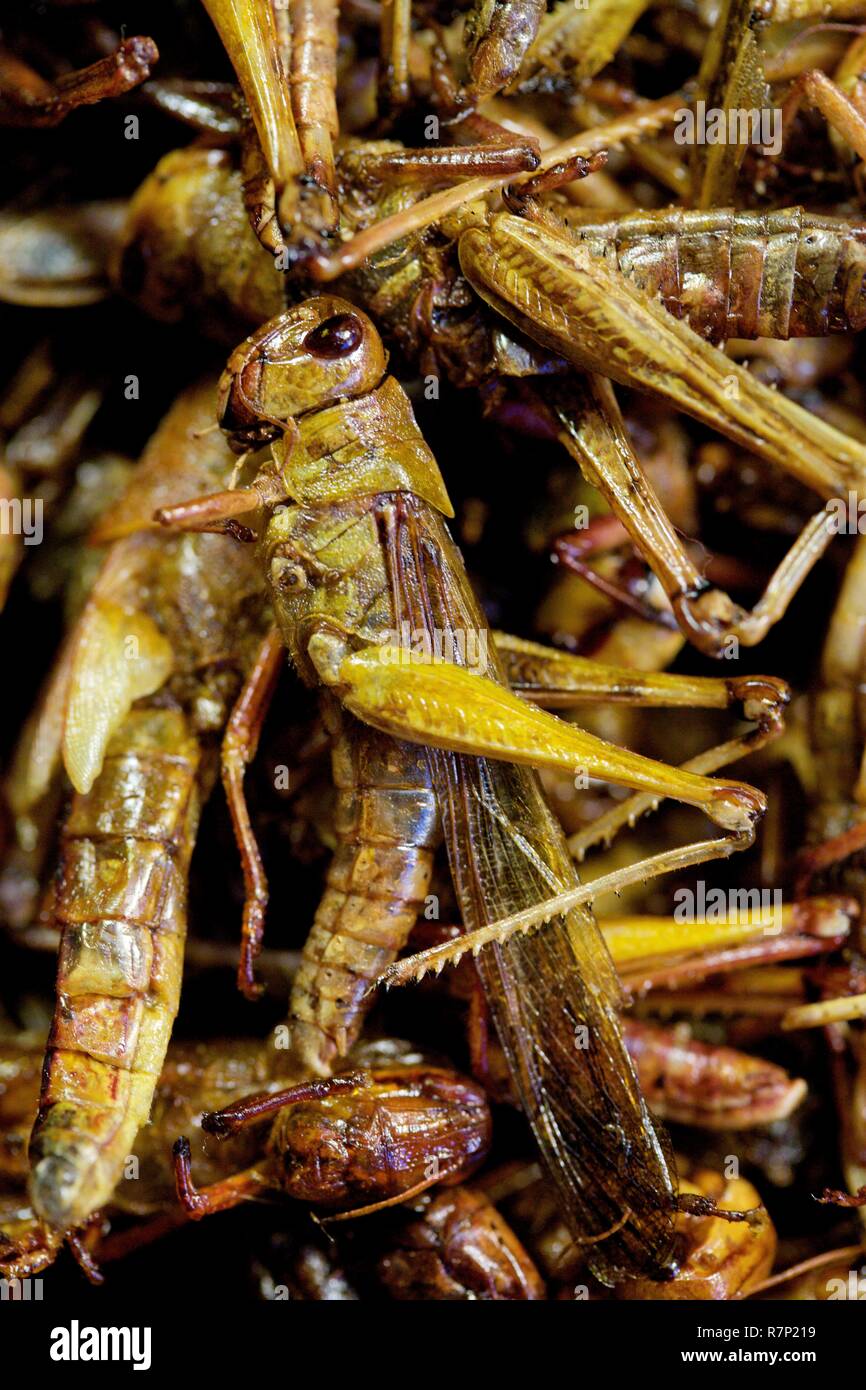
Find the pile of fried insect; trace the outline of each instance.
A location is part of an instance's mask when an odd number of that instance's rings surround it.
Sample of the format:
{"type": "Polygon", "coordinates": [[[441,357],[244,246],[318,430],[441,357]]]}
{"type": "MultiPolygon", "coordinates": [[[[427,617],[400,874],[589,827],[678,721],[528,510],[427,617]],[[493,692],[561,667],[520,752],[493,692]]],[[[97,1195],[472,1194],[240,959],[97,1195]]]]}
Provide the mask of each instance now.
{"type": "Polygon", "coordinates": [[[21,5],[1,34],[0,113],[10,151],[1,222],[0,573],[7,636],[0,1038],[0,1272],[137,1291],[170,1259],[254,1297],[321,1300],[856,1298],[866,1246],[866,958],[860,953],[866,823],[862,662],[866,628],[866,393],[857,333],[866,320],[866,5],[826,1],[572,0],[415,0],[186,0],[21,5]]]}

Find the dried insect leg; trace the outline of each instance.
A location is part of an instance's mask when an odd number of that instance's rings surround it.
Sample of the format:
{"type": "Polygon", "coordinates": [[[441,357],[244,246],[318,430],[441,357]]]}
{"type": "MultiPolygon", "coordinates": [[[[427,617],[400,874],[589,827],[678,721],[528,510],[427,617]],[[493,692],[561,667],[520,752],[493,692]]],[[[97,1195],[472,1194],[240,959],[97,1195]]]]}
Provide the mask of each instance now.
{"type": "Polygon", "coordinates": [[[242,860],[245,886],[245,897],[241,957],[238,972],[238,986],[250,998],[256,998],[261,991],[254,980],[254,960],[261,950],[264,916],[268,896],[266,879],[243,792],[243,773],[255,756],[261,731],[283,662],[283,650],[278,634],[273,630],[265,639],[230,717],[221,748],[222,779],[242,860]]]}
{"type": "Polygon", "coordinates": [[[554,769],[585,768],[590,776],[669,795],[702,809],[717,824],[736,833],[749,831],[761,809],[761,796],[746,784],[716,782],[620,749],[527,703],[490,679],[446,661],[402,663],[398,647],[378,646],[347,654],[336,664],[337,651],[323,634],[313,656],[325,681],[341,686],[344,707],[380,731],[447,750],[554,769]],[[454,708],[464,712],[458,721],[448,715],[454,708]]]}
{"type": "MultiPolygon", "coordinates": [[[[461,266],[483,297],[525,332],[578,365],[626,384],[663,395],[705,423],[780,466],[829,499],[859,488],[866,469],[866,453],[860,443],[817,420],[798,406],[766,388],[607,267],[544,227],[500,213],[485,231],[467,229],[459,241],[461,266]]],[[[710,653],[718,655],[727,625],[743,642],[759,638],[781,611],[833,534],[830,514],[817,513],[781,566],[754,615],[722,610],[701,583],[676,595],[672,602],[688,637],[710,653]]],[[[613,448],[606,455],[608,497],[629,529],[634,526],[625,497],[613,480],[624,461],[613,448]]],[[[666,585],[671,595],[677,582],[669,572],[666,585]]]]}
{"type": "Polygon", "coordinates": [[[282,270],[290,267],[299,255],[310,250],[336,229],[339,217],[332,142],[338,131],[335,93],[336,77],[337,9],[334,0],[293,0],[278,7],[268,0],[207,0],[206,6],[239,78],[258,140],[248,141],[245,159],[245,197],[255,230],[269,250],[283,258],[282,270]]]}
{"type": "Polygon", "coordinates": [[[782,110],[783,129],[788,129],[801,105],[811,106],[820,111],[835,134],[862,159],[866,159],[866,121],[862,109],[830,78],[822,70],[816,69],[801,74],[794,82],[782,110]]]}
{"type": "Polygon", "coordinates": [[[0,124],[10,126],[52,126],[60,123],[74,109],[125,93],[147,79],[159,55],[152,39],[139,36],[122,41],[116,52],[84,69],[65,74],[52,82],[43,79],[23,62],[7,51],[0,51],[0,124]]]}
{"type": "MultiPolygon", "coordinates": [[[[727,119],[737,119],[770,108],[769,93],[759,39],[754,21],[754,9],[749,0],[723,0],[704,53],[698,78],[697,100],[704,101],[703,110],[721,110],[727,119]]],[[[739,170],[748,146],[737,125],[737,137],[711,145],[704,141],[693,141],[691,150],[695,205],[702,210],[733,203],[739,170]]]]}
{"type": "Polygon", "coordinates": [[[847,942],[858,915],[855,900],[843,897],[819,897],[768,906],[755,905],[758,890],[735,890],[740,906],[709,921],[702,917],[685,924],[674,917],[613,915],[602,919],[602,931],[624,984],[634,998],[653,990],[675,990],[733,971],[830,954],[847,942]]]}
{"type": "Polygon", "coordinates": [[[410,99],[410,75],[409,52],[411,29],[411,0],[383,0],[381,7],[379,91],[379,104],[384,113],[392,114],[410,99]]]}

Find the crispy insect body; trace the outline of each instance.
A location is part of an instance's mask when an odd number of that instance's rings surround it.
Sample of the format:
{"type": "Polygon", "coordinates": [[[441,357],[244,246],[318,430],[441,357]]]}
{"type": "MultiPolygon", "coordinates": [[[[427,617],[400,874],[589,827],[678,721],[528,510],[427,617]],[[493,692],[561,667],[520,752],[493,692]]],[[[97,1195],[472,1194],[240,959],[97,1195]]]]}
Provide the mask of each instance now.
{"type": "Polygon", "coordinates": [[[467,18],[464,34],[464,43],[467,51],[471,81],[469,92],[474,100],[483,100],[504,87],[517,75],[528,49],[535,39],[545,11],[543,0],[476,0],[467,18]]]}
{"type": "Polygon", "coordinates": [[[123,293],[143,304],[153,317],[175,323],[192,312],[212,336],[232,340],[249,325],[266,320],[285,308],[286,280],[275,269],[273,259],[255,237],[243,205],[242,177],[228,151],[193,147],[169,152],[132,198],[110,268],[111,278],[123,293]]]}
{"type": "Polygon", "coordinates": [[[184,930],[184,883],[200,808],[198,749],[177,712],[140,712],[124,724],[91,794],[76,799],[61,847],[61,880],[56,907],[61,936],[58,982],[59,1005],[48,1051],[40,1114],[31,1143],[33,1205],[37,1213],[58,1229],[79,1224],[108,1200],[139,1126],[145,1122],[179,998],[184,930]],[[145,803],[126,816],[112,809],[128,779],[142,783],[145,803]]]}
{"type": "Polygon", "coordinates": [[[570,214],[565,220],[577,242],[613,265],[641,289],[658,298],[675,318],[684,318],[701,337],[716,343],[732,338],[786,339],[860,330],[866,323],[866,225],[792,208],[764,211],[666,209],[658,212],[640,212],[602,221],[590,214],[577,220],[570,214]]]}
{"type": "Polygon", "coordinates": [[[443,1183],[465,1177],[485,1158],[491,1141],[491,1117],[482,1087],[445,1069],[429,1067],[397,1067],[372,1070],[369,1083],[350,1092],[293,1104],[278,1112],[269,1139],[270,1166],[278,1187],[296,1199],[328,1207],[358,1206],[361,1200],[387,1200],[416,1187],[435,1173],[443,1183]]]}
{"type": "MultiPolygon", "coordinates": [[[[135,193],[109,271],[116,286],[153,316],[172,323],[193,312],[211,336],[236,341],[240,334],[278,314],[299,292],[293,281],[276,271],[272,256],[259,244],[243,209],[243,179],[229,151],[192,147],[168,153],[135,193]]],[[[379,252],[340,280],[337,290],[372,313],[409,358],[462,386],[476,385],[498,371],[508,372],[511,349],[504,331],[494,334],[494,326],[459,274],[452,249],[418,232],[379,252]]],[[[424,186],[400,179],[399,160],[405,150],[395,142],[381,141],[342,151],[339,166],[343,228],[352,229],[412,207],[424,186]],[[378,155],[397,164],[392,179],[364,177],[365,162],[378,155]]],[[[533,351],[524,348],[513,368],[521,375],[533,367],[533,351]]],[[[438,151],[458,164],[461,150],[438,151]]]]}
{"type": "MultiPolygon", "coordinates": [[[[184,537],[166,544],[163,537],[139,533],[113,544],[72,641],[72,668],[61,704],[65,714],[56,736],[78,790],[62,833],[54,911],[61,931],[56,1011],[46,1056],[40,1112],[31,1143],[31,1196],[36,1213],[57,1229],[78,1225],[109,1199],[140,1125],[146,1122],[178,1003],[186,919],[186,878],[202,802],[214,782],[215,741],[257,639],[263,614],[255,568],[225,537],[184,537]],[[127,671],[146,666],[144,688],[123,686],[127,671]]],[[[219,437],[193,438],[212,410],[213,383],[204,382],[184,393],[157,432],[125,498],[101,527],[104,536],[132,531],[156,504],[203,483],[224,481],[231,471],[231,458],[219,437]]],[[[37,796],[47,771],[44,744],[55,724],[49,722],[29,794],[37,796]]]]}
{"type": "MultiPolygon", "coordinates": [[[[280,631],[303,680],[328,687],[342,705],[350,734],[352,715],[381,732],[381,761],[400,756],[399,738],[428,747],[427,773],[399,790],[425,809],[433,786],[466,928],[488,923],[577,881],[562,834],[541,795],[536,775],[519,764],[557,757],[556,740],[577,737],[563,761],[598,758],[611,776],[671,787],[670,771],[592,740],[510,694],[484,620],[443,520],[452,513],[439,471],[416,427],[407,399],[385,371],[381,342],[369,321],[344,301],[322,295],[267,324],[233,355],[224,378],[220,419],[237,445],[274,439],[274,459],[244,500],[231,493],[213,500],[213,516],[279,493],[294,500],[271,511],[261,532],[260,549],[280,631]],[[406,626],[429,644],[437,642],[448,659],[414,661],[400,637],[406,626]]],[[[633,1079],[616,1020],[617,982],[591,916],[582,910],[560,918],[535,937],[518,936],[483,953],[478,962],[487,995],[522,1101],[577,1233],[590,1236],[592,1262],[609,1279],[620,1268],[661,1270],[669,1249],[673,1183],[665,1152],[633,1079]],[[590,1040],[584,1053],[573,1044],[584,1030],[590,1040]]],[[[681,794],[698,797],[713,816],[744,826],[757,809],[753,793],[687,777],[681,794]]],[[[378,904],[362,896],[338,927],[380,950],[388,892],[378,904]]],[[[321,1069],[327,1058],[304,1051],[303,1063],[321,1069]]],[[[394,903],[399,917],[407,910],[402,887],[394,903]]]]}
{"type": "Polygon", "coordinates": [[[205,1132],[231,1135],[276,1112],[266,1150],[251,1167],[200,1191],[192,1184],[190,1142],[183,1136],[174,1145],[177,1196],[194,1221],[262,1194],[280,1191],[298,1200],[341,1210],[329,1220],[338,1221],[371,1213],[421,1194],[434,1185],[457,1182],[471,1173],[486,1156],[490,1145],[491,1117],[482,1087],[444,1068],[415,1063],[345,1073],[326,1080],[302,1082],[281,1091],[252,1096],[220,1112],[201,1117],[205,1132]]]}
{"type": "MultiPolygon", "coordinates": [[[[171,1043],[155,1088],[151,1123],[141,1130],[133,1149],[140,1162],[139,1182],[119,1187],[112,1204],[141,1215],[156,1210],[174,1189],[170,1147],[180,1129],[197,1129],[196,1168],[211,1183],[236,1170],[239,1160],[259,1160],[277,1186],[299,1200],[339,1207],[353,1197],[389,1197],[412,1187],[436,1170],[442,1183],[466,1177],[488,1154],[491,1128],[490,1110],[481,1086],[449,1069],[426,1064],[385,1063],[375,1044],[356,1053],[359,1061],[373,1061],[372,1067],[337,1077],[330,1095],[328,1083],[300,1084],[297,1099],[271,1105],[276,1114],[265,1137],[260,1124],[232,1124],[230,1118],[253,1092],[269,1101],[279,1084],[268,1077],[269,1058],[260,1044],[250,1039],[171,1043]]],[[[34,1117],[38,1095],[41,1048],[26,1038],[0,1045],[0,1121],[2,1174],[12,1179],[22,1176],[20,1157],[14,1156],[34,1117]]]]}
{"type": "MultiPolygon", "coordinates": [[[[550,166],[528,184],[522,174],[505,196],[522,215],[491,214],[480,196],[455,205],[453,189],[418,201],[419,186],[401,185],[393,195],[381,191],[402,167],[435,181],[457,150],[435,150],[436,159],[384,144],[348,150],[341,164],[348,227],[363,228],[342,252],[310,262],[311,275],[337,279],[341,290],[370,310],[411,361],[462,386],[487,384],[496,376],[534,377],[533,409],[577,461],[587,481],[600,490],[660,582],[682,633],[708,654],[722,656],[731,641],[754,646],[780,617],[834,536],[827,510],[817,511],[773,573],[753,609],[746,609],[712,584],[678,534],[636,457],[608,379],[655,392],[832,499],[856,486],[866,467],[866,451],[856,438],[850,438],[760,382],[665,310],[662,304],[555,222],[534,201],[538,189],[592,169],[584,155],[550,166]],[[473,298],[469,285],[538,346],[515,340],[473,298]],[[589,380],[564,371],[564,358],[596,375],[589,380]],[[445,239],[424,234],[425,219],[438,220],[445,239]],[[455,244],[465,280],[455,266],[455,244]],[[378,211],[392,214],[376,223],[378,211]]],[[[161,256],[148,253],[148,232],[131,225],[129,247],[133,262],[147,268],[139,297],[157,304],[166,276],[161,256]]],[[[580,536],[556,550],[560,563],[582,569],[580,536]]],[[[221,283],[219,270],[207,290],[223,299],[237,288],[236,282],[221,283]]],[[[472,192],[492,191],[495,180],[472,179],[472,192]]],[[[686,276],[681,301],[689,304],[693,288],[686,276]]],[[[791,330],[788,314],[778,327],[791,330]]],[[[226,167],[218,180],[232,179],[226,167]]],[[[827,298],[822,285],[816,302],[827,298]]]]}
{"type": "Polygon", "coordinates": [[[484,231],[470,227],[459,240],[462,269],[485,299],[530,336],[585,369],[600,372],[618,382],[660,394],[690,414],[794,475],[828,499],[865,484],[866,450],[859,442],[828,426],[792,402],[767,389],[676,320],[641,291],[622,280],[602,262],[546,224],[539,225],[508,213],[495,214],[484,231]],[[723,390],[725,381],[736,381],[737,392],[723,390]]]}
{"type": "MultiPolygon", "coordinates": [[[[684,318],[705,339],[808,336],[859,329],[866,320],[866,230],[857,223],[786,208],[764,213],[673,209],[609,219],[568,214],[569,236],[655,298],[676,318],[684,318]]],[[[286,306],[287,285],[244,223],[240,177],[230,153],[193,147],[168,154],[134,196],[113,266],[114,281],[153,314],[171,321],[180,315],[179,282],[185,286],[184,305],[200,314],[208,330],[224,336],[272,316],[286,306]]],[[[476,303],[456,266],[449,245],[416,230],[340,277],[334,288],[371,312],[406,354],[460,386],[474,386],[496,374],[528,375],[545,369],[544,351],[517,350],[476,303]]],[[[373,180],[364,169],[376,155],[398,160],[401,146],[384,141],[342,150],[338,163],[345,233],[402,212],[417,204],[421,186],[373,180]]],[[[472,221],[455,217],[454,231],[472,221]]]]}
{"type": "Polygon", "coordinates": [[[390,1249],[379,1259],[378,1272],[391,1297],[401,1301],[432,1300],[532,1301],[545,1298],[544,1283],[526,1251],[491,1202],[481,1192],[460,1185],[433,1198],[420,1215],[398,1232],[390,1249]]]}
{"type": "MultiPolygon", "coordinates": [[[[277,1192],[319,1207],[358,1212],[363,1202],[389,1206],[431,1187],[462,1182],[486,1159],[491,1142],[491,1115],[483,1088],[452,1070],[417,1061],[385,1062],[406,1046],[391,1042],[360,1049],[357,1061],[374,1063],[371,1068],[339,1075],[328,1082],[301,1083],[283,1092],[268,1078],[269,1062],[260,1044],[248,1039],[171,1043],[155,1087],[151,1121],[136,1137],[137,1181],[119,1184],[110,1205],[130,1214],[161,1217],[171,1228],[177,1177],[171,1146],[180,1127],[196,1133],[196,1175],[206,1177],[208,1188],[196,1193],[187,1178],[180,1183],[188,1215],[194,1219],[233,1204],[232,1200],[277,1192]],[[255,1121],[277,1115],[266,1131],[255,1121]],[[252,1119],[237,1120],[253,1106],[252,1119]]],[[[494,1290],[498,1283],[512,1290],[522,1281],[530,1292],[499,1292],[488,1296],[538,1297],[537,1279],[530,1262],[494,1211],[477,1212],[484,1199],[454,1197],[433,1224],[446,1227],[443,1242],[459,1273],[494,1290]],[[481,1248],[472,1256],[472,1234],[481,1239],[481,1248]]],[[[15,1187],[26,1176],[21,1163],[38,1098],[40,1045],[27,1037],[0,1045],[0,1174],[15,1187]]],[[[35,1272],[54,1259],[58,1242],[54,1231],[31,1219],[4,1221],[0,1233],[0,1268],[4,1273],[35,1272]]],[[[98,1257],[114,1258],[126,1248],[127,1236],[110,1237],[98,1257]]]]}
{"type": "MultiPolygon", "coordinates": [[[[238,1038],[211,1042],[174,1041],[170,1044],[155,1088],[149,1123],[141,1128],[131,1149],[140,1164],[136,1183],[120,1183],[112,1198],[112,1206],[142,1215],[151,1213],[174,1197],[174,1185],[170,1151],[179,1128],[198,1128],[202,1114],[232,1103],[268,1084],[268,1058],[256,1040],[238,1038]]],[[[5,1181],[26,1182],[27,1141],[39,1108],[40,1078],[46,1041],[29,1034],[0,1042],[0,1175],[5,1181]]],[[[224,1176],[241,1162],[249,1162],[261,1149],[261,1135],[248,1131],[226,1142],[202,1134],[197,1153],[197,1166],[210,1182],[224,1176]]]]}
{"type": "Polygon", "coordinates": [[[639,1080],[652,1112],[662,1119],[709,1129],[734,1129],[767,1124],[787,1117],[804,1098],[807,1088],[804,1080],[792,1080],[782,1068],[730,1048],[714,1046],[695,1040],[676,1028],[661,1028],[626,1017],[623,1024],[624,1037],[639,1080]]]}
{"type": "MultiPolygon", "coordinates": [[[[171,1148],[179,1127],[199,1130],[202,1114],[234,1102],[267,1083],[267,1060],[259,1043],[241,1038],[206,1042],[172,1042],[154,1091],[149,1123],[141,1127],[129,1154],[136,1159],[136,1181],[117,1183],[109,1208],[133,1215],[154,1218],[168,1231],[184,1219],[177,1207],[171,1148]]],[[[65,1233],[38,1220],[25,1205],[26,1199],[20,1191],[27,1179],[27,1143],[38,1109],[44,1038],[20,1034],[0,1043],[0,1176],[12,1195],[10,1216],[0,1209],[0,1272],[5,1278],[32,1276],[52,1263],[61,1247],[65,1233]]],[[[262,1134],[249,1129],[225,1142],[202,1132],[197,1147],[197,1170],[211,1183],[261,1155],[262,1134]]],[[[137,1225],[100,1245],[98,1259],[113,1259],[125,1252],[129,1241],[134,1246],[145,1227],[137,1225]]]]}

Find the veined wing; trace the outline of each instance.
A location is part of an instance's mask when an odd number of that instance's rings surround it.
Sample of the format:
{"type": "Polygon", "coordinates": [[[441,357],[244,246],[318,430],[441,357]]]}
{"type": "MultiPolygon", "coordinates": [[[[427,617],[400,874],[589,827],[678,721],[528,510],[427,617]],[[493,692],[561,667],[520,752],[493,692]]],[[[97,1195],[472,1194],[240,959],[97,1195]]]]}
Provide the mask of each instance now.
{"type": "MultiPolygon", "coordinates": [[[[628,1274],[662,1275],[672,1247],[675,1178],[665,1136],[656,1131],[629,1061],[617,1021],[622,994],[607,949],[590,912],[578,909],[530,935],[515,935],[505,944],[484,949],[476,960],[488,1003],[516,1085],[576,1241],[582,1242],[595,1275],[608,1283],[628,1274]]],[[[561,830],[543,798],[535,772],[513,764],[429,749],[454,882],[466,928],[471,930],[531,905],[578,882],[561,830]]],[[[443,522],[432,510],[405,495],[388,502],[381,515],[398,623],[408,623],[414,635],[424,631],[445,657],[467,664],[467,653],[486,656],[489,676],[501,679],[488,629],[443,522]]]]}

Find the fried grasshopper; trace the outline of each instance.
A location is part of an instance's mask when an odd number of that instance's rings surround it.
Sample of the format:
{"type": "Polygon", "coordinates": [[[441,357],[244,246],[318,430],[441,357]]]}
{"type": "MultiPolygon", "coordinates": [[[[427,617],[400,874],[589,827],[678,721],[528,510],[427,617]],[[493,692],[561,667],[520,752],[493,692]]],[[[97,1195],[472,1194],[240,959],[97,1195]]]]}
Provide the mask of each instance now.
{"type": "MultiPolygon", "coordinates": [[[[388,376],[381,340],[369,319],[342,299],[322,295],[267,324],[233,354],[223,380],[219,419],[239,450],[271,443],[271,451],[248,486],[161,510],[162,524],[187,528],[223,527],[248,513],[260,523],[259,551],[281,635],[303,680],[321,689],[340,794],[337,850],[292,996],[294,1059],[326,1075],[352,1045],[372,980],[402,946],[426,892],[434,846],[444,828],[453,876],[467,929],[529,908],[576,883],[567,848],[529,767],[586,768],[593,774],[701,806],[729,835],[694,850],[701,858],[749,839],[762,808],[760,794],[745,786],[666,767],[604,743],[510,693],[484,620],[444,521],[452,512],[444,484],[400,387],[388,376]]],[[[479,957],[485,992],[523,1104],[577,1235],[591,1241],[593,1264],[609,1279],[622,1269],[662,1271],[669,1254],[675,1188],[665,1148],[641,1097],[618,1031],[616,977],[590,916],[583,910],[564,914],[538,935],[517,934],[479,957]]],[[[269,648],[240,701],[233,758],[225,769],[249,887],[241,981],[249,988],[265,899],[264,878],[241,793],[242,764],[251,755],[279,651],[269,648]]],[[[596,689],[601,696],[623,677],[601,671],[596,689]]],[[[712,682],[715,698],[731,698],[726,686],[712,682]]]]}
{"type": "Polygon", "coordinates": [[[261,584],[252,558],[225,539],[135,534],[158,505],[199,486],[228,481],[234,460],[218,435],[196,436],[213,415],[213,380],[192,386],[180,397],[153,438],[124,498],[99,522],[99,540],[113,541],[83,612],[68,638],[10,777],[8,793],[14,814],[26,817],[47,792],[61,760],[75,791],[61,831],[52,913],[60,931],[56,1012],[46,1055],[39,1114],[31,1142],[31,1195],[35,1212],[57,1232],[78,1226],[109,1199],[140,1126],[146,1122],[179,1000],[186,924],[187,873],[202,804],[214,781],[220,732],[266,625],[261,584]]]}
{"type": "MultiPolygon", "coordinates": [[[[449,173],[448,150],[411,152],[389,144],[347,150],[340,160],[347,243],[329,255],[312,258],[306,269],[376,314],[403,352],[425,370],[465,386],[510,376],[531,378],[539,412],[606,499],[661,582],[684,634],[709,654],[722,655],[733,640],[752,646],[776,622],[834,535],[826,508],[818,509],[750,612],[704,577],[634,456],[609,381],[651,391],[807,484],[828,501],[861,488],[866,456],[862,445],[766,386],[707,342],[738,334],[838,331],[858,325],[862,318],[863,234],[860,225],[785,209],[765,214],[679,211],[616,221],[580,220],[568,227],[538,201],[543,191],[595,170],[597,150],[669,119],[675,104],[665,101],[547,151],[539,176],[519,175],[505,198],[513,210],[491,213],[486,200],[501,189],[502,175],[482,172],[490,152],[476,152],[478,174],[426,198],[419,195],[449,173]],[[516,338],[473,301],[470,286],[521,333],[516,338]],[[591,375],[562,375],[562,358],[591,375]],[[401,173],[400,191],[382,195],[401,173]]],[[[274,311],[285,289],[268,275],[253,242],[228,261],[218,252],[220,222],[237,202],[239,185],[226,152],[192,151],[171,155],[160,178],[143,186],[133,206],[116,272],[127,289],[159,314],[175,313],[173,283],[159,267],[189,266],[191,282],[212,316],[274,311]],[[205,204],[222,210],[218,218],[202,216],[205,204]]],[[[474,168],[464,150],[465,173],[474,168]]]]}

